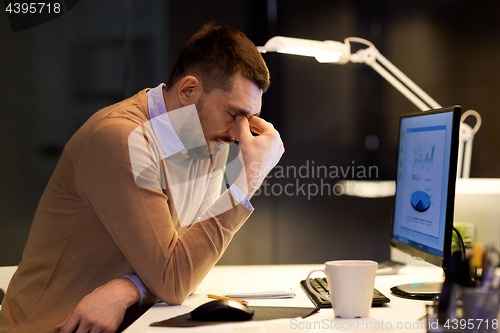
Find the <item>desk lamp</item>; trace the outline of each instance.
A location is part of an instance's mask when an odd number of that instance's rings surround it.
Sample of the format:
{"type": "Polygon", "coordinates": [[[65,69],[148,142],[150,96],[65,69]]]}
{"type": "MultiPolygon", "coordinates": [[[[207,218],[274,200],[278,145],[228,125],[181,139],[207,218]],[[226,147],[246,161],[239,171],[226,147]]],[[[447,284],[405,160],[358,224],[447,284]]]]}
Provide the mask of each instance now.
{"type": "MultiPolygon", "coordinates": [[[[349,62],[358,63],[364,63],[371,67],[406,97],[422,111],[441,108],[442,106],[426,93],[379,52],[372,43],[362,38],[353,37],[345,38],[344,43],[336,41],[317,41],[290,37],[274,36],[265,45],[257,48],[261,53],[272,52],[314,57],[321,63],[328,63],[345,64],[349,62]],[[366,46],[355,53],[351,53],[351,42],[362,44],[366,46]]],[[[481,123],[479,114],[475,111],[470,110],[463,114],[460,129],[461,136],[458,161],[459,171],[457,177],[469,178],[473,138],[481,123]],[[473,129],[462,121],[469,115],[473,115],[477,118],[476,125],[473,129]]],[[[394,191],[390,190],[391,185],[382,181],[379,195],[372,185],[369,196],[381,196],[394,195],[394,191]]],[[[352,183],[347,189],[352,188],[352,183]]]]}
{"type": "MultiPolygon", "coordinates": [[[[371,67],[398,90],[422,111],[441,108],[441,105],[434,100],[379,52],[372,43],[362,38],[353,37],[345,38],[344,43],[336,41],[318,41],[303,39],[278,36],[272,38],[263,46],[257,48],[261,53],[272,52],[314,57],[321,63],[345,64],[349,62],[358,63],[364,63],[371,67]],[[351,53],[351,43],[358,43],[366,46],[355,53],[351,53]]],[[[494,203],[500,194],[500,179],[469,179],[473,138],[481,124],[481,117],[475,110],[468,110],[461,117],[458,159],[456,202],[460,205],[454,205],[459,208],[471,208],[469,209],[455,209],[455,219],[473,222],[481,226],[483,230],[491,230],[491,226],[495,226],[493,233],[490,237],[478,237],[480,241],[483,240],[500,247],[500,226],[498,214],[498,205],[494,203]],[[484,209],[487,216],[480,216],[485,220],[479,220],[476,216],[474,207],[465,202],[486,202],[484,209]],[[463,121],[470,115],[476,116],[476,123],[474,129],[463,121]]],[[[338,183],[343,190],[344,194],[363,197],[385,197],[395,195],[395,181],[342,181],[338,183]]]]}

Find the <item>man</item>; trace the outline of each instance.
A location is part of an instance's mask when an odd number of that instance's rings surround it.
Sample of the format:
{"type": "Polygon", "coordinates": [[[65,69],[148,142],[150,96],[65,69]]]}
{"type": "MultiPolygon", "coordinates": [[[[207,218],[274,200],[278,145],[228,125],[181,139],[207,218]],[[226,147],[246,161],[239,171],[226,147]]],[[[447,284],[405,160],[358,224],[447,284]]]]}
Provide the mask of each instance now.
{"type": "Polygon", "coordinates": [[[271,124],[258,117],[261,106],[261,97],[269,85],[269,73],[264,61],[251,41],[242,32],[226,27],[206,25],[188,41],[179,58],[167,85],[144,90],[129,99],[99,111],[87,121],[68,143],[40,201],[21,263],[9,286],[0,314],[0,332],[51,332],[55,329],[64,332],[114,332],[123,320],[124,325],[131,322],[159,299],[169,304],[180,304],[191,294],[223,253],[234,234],[246,220],[253,209],[248,201],[260,185],[269,170],[278,162],[284,150],[279,134],[271,124]],[[222,162],[228,155],[227,143],[239,140],[240,157],[244,167],[233,185],[220,196],[220,183],[223,178],[222,162]],[[205,153],[200,149],[198,123],[201,129],[205,153]],[[260,135],[253,136],[250,129],[260,135]],[[179,121],[186,114],[186,119],[179,121]]]}

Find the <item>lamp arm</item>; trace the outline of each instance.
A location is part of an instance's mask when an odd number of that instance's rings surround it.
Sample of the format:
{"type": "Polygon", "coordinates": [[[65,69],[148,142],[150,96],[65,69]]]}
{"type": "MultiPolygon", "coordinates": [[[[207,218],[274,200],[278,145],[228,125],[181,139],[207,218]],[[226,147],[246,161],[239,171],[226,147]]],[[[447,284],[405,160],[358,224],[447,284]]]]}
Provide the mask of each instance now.
{"type": "MultiPolygon", "coordinates": [[[[364,63],[371,67],[376,71],[398,90],[422,111],[439,108],[442,106],[426,93],[386,58],[370,43],[366,43],[370,47],[363,49],[351,55],[350,61],[356,63],[364,63]]],[[[347,44],[352,40],[358,42],[363,43],[363,39],[355,39],[349,38],[345,40],[347,44]]]]}
{"type": "MultiPolygon", "coordinates": [[[[315,41],[279,36],[275,36],[268,41],[265,46],[257,48],[262,53],[274,51],[305,56],[314,56],[319,62],[344,64],[350,61],[354,63],[364,63],[371,67],[399,91],[422,111],[441,108],[441,105],[438,103],[380,53],[372,43],[367,40],[356,37],[349,37],[345,39],[344,43],[333,41],[315,41]],[[352,54],[350,43],[359,43],[367,46],[352,54]],[[325,53],[341,53],[340,58],[326,57],[321,56],[325,53]],[[315,50],[321,53],[316,53],[311,50],[315,50]]],[[[481,121],[479,114],[475,111],[469,110],[462,116],[460,128],[460,143],[458,157],[458,170],[457,177],[469,178],[473,136],[479,128],[481,121]],[[476,125],[473,129],[463,121],[470,114],[475,114],[477,121],[476,125]],[[472,133],[469,139],[467,133],[472,133]]]]}
{"type": "MultiPolygon", "coordinates": [[[[344,41],[350,47],[350,42],[357,42],[368,46],[367,48],[361,49],[355,53],[350,55],[350,61],[354,63],[364,63],[371,67],[399,91],[422,111],[440,108],[442,106],[433,99],[378,51],[371,42],[365,40],[360,38],[350,37],[344,41]]],[[[475,133],[479,127],[481,122],[479,114],[475,111],[469,110],[462,116],[460,128],[460,142],[458,156],[457,178],[469,178],[472,152],[472,144],[475,133]],[[474,114],[478,121],[473,131],[467,124],[462,121],[470,114],[474,114]]]]}
{"type": "MultiPolygon", "coordinates": [[[[350,37],[345,39],[345,43],[350,46],[350,42],[357,42],[369,47],[361,49],[354,54],[351,54],[349,60],[355,63],[364,63],[372,68],[397,89],[407,98],[422,111],[433,109],[441,108],[441,105],[432,98],[380,53],[371,42],[357,37],[350,37]]],[[[472,149],[474,136],[481,124],[481,117],[475,110],[469,110],[462,115],[460,126],[460,139],[457,164],[457,178],[469,178],[472,154],[472,149]],[[473,129],[464,122],[465,118],[470,115],[476,116],[476,124],[473,129]]]]}
{"type": "Polygon", "coordinates": [[[389,73],[386,69],[376,62],[366,63],[371,67],[384,78],[407,98],[422,111],[430,110],[429,106],[425,103],[414,93],[399,81],[395,77],[389,73]]]}
{"type": "Polygon", "coordinates": [[[480,115],[477,111],[473,110],[468,110],[462,114],[461,118],[460,131],[459,151],[458,160],[458,167],[457,178],[469,178],[470,174],[470,170],[472,153],[472,149],[474,137],[475,133],[477,132],[481,125],[482,120],[480,115]],[[473,128],[464,122],[466,118],[472,114],[476,119],[476,123],[473,128]]]}
{"type": "Polygon", "coordinates": [[[386,58],[381,54],[377,51],[377,56],[376,58],[380,63],[391,71],[400,80],[413,91],[426,103],[433,109],[441,108],[442,106],[438,103],[410,79],[386,58]]]}
{"type": "Polygon", "coordinates": [[[463,160],[463,162],[462,177],[459,178],[469,178],[470,176],[471,161],[472,157],[472,152],[474,136],[466,142],[464,155],[463,160]]]}

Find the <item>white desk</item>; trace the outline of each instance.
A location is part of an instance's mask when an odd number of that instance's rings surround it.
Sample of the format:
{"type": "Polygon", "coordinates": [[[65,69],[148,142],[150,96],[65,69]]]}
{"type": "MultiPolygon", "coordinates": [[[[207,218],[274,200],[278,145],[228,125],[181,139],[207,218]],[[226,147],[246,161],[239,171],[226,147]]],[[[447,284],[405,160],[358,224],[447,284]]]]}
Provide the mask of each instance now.
{"type": "MultiPolygon", "coordinates": [[[[6,291],[9,283],[11,279],[17,268],[17,266],[4,266],[0,267],[0,289],[6,291]]],[[[1,306],[0,304],[0,308],[1,310],[1,306]]]]}
{"type": "MultiPolygon", "coordinates": [[[[249,301],[249,306],[281,306],[314,307],[312,303],[301,289],[299,282],[306,277],[308,272],[313,269],[322,267],[322,265],[271,265],[267,266],[215,266],[196,291],[181,306],[170,306],[163,304],[157,304],[123,332],[128,333],[193,332],[267,332],[260,327],[252,326],[251,322],[240,325],[240,329],[235,330],[233,325],[206,326],[198,328],[161,328],[148,326],[153,322],[163,320],[183,314],[210,300],[206,297],[207,293],[222,295],[225,289],[264,289],[268,288],[285,289],[291,287],[295,289],[296,295],[295,299],[269,300],[255,300],[249,301]]],[[[268,330],[272,332],[326,332],[330,331],[383,332],[425,332],[425,323],[418,320],[425,314],[425,304],[431,304],[427,302],[402,299],[390,294],[390,288],[395,285],[416,282],[432,282],[443,281],[444,277],[441,269],[430,266],[409,266],[400,270],[399,274],[388,276],[377,276],[375,287],[392,300],[385,307],[371,308],[370,318],[348,320],[348,319],[334,319],[332,309],[323,309],[306,319],[312,329],[308,330],[303,321],[282,320],[268,330]]]]}
{"type": "Polygon", "coordinates": [[[6,290],[11,279],[17,268],[17,266],[3,266],[1,267],[0,268],[0,289],[6,290]]]}

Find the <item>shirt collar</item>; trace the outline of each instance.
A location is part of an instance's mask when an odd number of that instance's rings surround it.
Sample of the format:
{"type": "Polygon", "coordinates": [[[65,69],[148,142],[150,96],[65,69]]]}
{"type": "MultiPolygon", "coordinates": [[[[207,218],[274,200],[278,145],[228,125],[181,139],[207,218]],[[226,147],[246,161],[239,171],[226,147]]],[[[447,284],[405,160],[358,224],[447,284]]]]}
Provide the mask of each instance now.
{"type": "Polygon", "coordinates": [[[158,141],[162,151],[163,159],[182,151],[187,152],[175,130],[168,114],[163,96],[163,89],[166,85],[162,83],[157,86],[157,87],[150,90],[147,93],[148,110],[152,127],[155,135],[158,141]]]}

